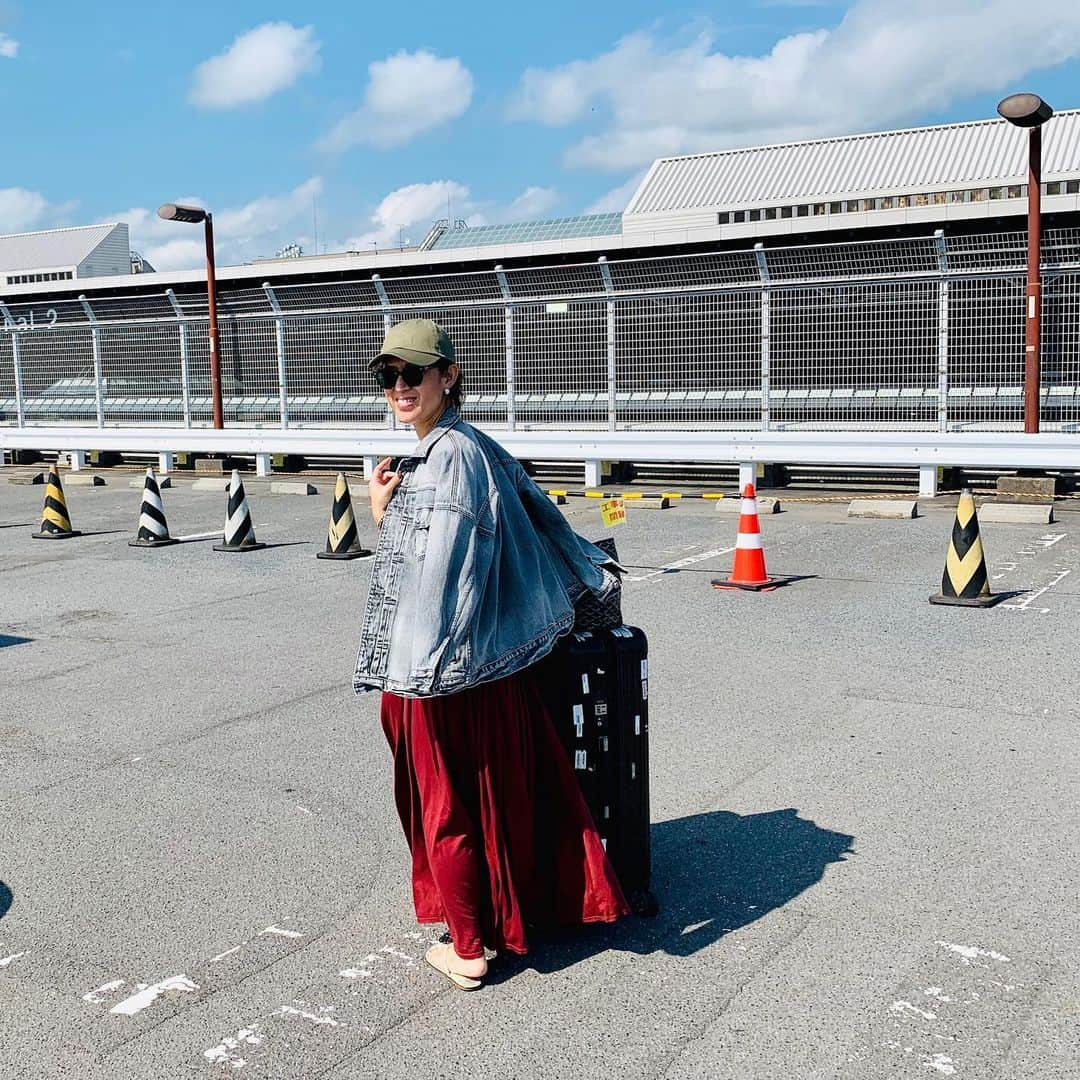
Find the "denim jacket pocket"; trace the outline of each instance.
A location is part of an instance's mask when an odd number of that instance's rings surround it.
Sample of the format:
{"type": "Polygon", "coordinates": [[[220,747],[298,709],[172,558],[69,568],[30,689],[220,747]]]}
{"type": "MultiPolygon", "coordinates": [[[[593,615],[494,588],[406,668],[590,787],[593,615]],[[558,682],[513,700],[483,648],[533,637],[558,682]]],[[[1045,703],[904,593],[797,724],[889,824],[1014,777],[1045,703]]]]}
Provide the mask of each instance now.
{"type": "Polygon", "coordinates": [[[435,488],[425,488],[418,490],[415,494],[415,501],[413,507],[413,553],[416,559],[422,560],[426,554],[431,524],[431,520],[435,499],[435,488]]]}

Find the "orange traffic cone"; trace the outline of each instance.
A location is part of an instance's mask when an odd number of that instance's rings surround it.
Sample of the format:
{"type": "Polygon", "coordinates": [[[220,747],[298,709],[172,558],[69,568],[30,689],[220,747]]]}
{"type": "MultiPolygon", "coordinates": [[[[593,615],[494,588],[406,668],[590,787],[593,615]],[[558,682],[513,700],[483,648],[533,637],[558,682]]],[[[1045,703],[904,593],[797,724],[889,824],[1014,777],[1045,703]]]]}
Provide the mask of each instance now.
{"type": "Polygon", "coordinates": [[[744,488],[732,572],[726,580],[712,579],[712,586],[719,589],[734,589],[750,591],[769,591],[788,582],[789,578],[768,577],[762,545],[755,491],[753,484],[747,484],[744,488]]]}

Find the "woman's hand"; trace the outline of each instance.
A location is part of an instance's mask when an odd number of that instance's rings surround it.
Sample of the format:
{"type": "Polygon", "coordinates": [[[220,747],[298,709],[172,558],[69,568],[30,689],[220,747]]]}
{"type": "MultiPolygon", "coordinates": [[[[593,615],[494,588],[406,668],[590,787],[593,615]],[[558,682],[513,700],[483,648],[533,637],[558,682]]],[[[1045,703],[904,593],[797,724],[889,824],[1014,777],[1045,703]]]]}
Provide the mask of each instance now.
{"type": "Polygon", "coordinates": [[[401,481],[402,477],[400,473],[390,471],[389,466],[392,459],[388,456],[378,463],[369,482],[369,491],[371,512],[376,526],[381,526],[381,522],[394,490],[401,481]]]}

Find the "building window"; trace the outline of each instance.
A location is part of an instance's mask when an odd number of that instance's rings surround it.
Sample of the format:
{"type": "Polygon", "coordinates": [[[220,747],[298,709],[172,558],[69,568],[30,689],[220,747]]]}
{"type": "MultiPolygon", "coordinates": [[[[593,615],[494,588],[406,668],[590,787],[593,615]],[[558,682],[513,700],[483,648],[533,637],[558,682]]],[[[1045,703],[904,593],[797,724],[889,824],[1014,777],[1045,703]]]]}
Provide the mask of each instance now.
{"type": "Polygon", "coordinates": [[[1058,195],[1062,193],[1062,183],[1060,182],[1049,182],[1044,185],[1044,193],[1048,195],[1058,195]]]}
{"type": "Polygon", "coordinates": [[[804,217],[809,216],[810,207],[807,205],[801,205],[797,207],[796,212],[798,217],[804,217]]]}
{"type": "Polygon", "coordinates": [[[930,201],[932,205],[942,205],[946,203],[947,196],[947,192],[935,192],[930,194],[930,201]]]}
{"type": "Polygon", "coordinates": [[[1001,200],[1004,196],[1004,189],[999,187],[995,187],[988,189],[988,198],[994,201],[1001,200]]]}
{"type": "Polygon", "coordinates": [[[777,216],[777,212],[776,208],[767,208],[763,210],[764,220],[775,220],[777,216]]]}
{"type": "Polygon", "coordinates": [[[962,190],[958,190],[956,191],[951,191],[947,193],[947,202],[950,204],[962,203],[966,201],[966,192],[962,190]]]}
{"type": "Polygon", "coordinates": [[[749,211],[749,221],[754,222],[761,220],[761,210],[755,209],[749,211]]]}
{"type": "Polygon", "coordinates": [[[974,202],[980,202],[985,201],[986,195],[986,189],[970,189],[968,192],[969,201],[974,202]]]}
{"type": "Polygon", "coordinates": [[[1023,195],[1022,185],[1012,185],[1007,188],[1007,199],[1021,198],[1023,195]]]}
{"type": "Polygon", "coordinates": [[[784,219],[790,219],[792,216],[793,207],[789,206],[785,206],[780,208],[780,217],[784,219]]]}
{"type": "Polygon", "coordinates": [[[1066,194],[1076,194],[1080,193],[1080,180],[1070,180],[1066,182],[1066,194]]]}
{"type": "Polygon", "coordinates": [[[929,205],[930,201],[930,196],[926,194],[918,194],[913,197],[913,206],[918,207],[924,207],[929,205]]]}
{"type": "Polygon", "coordinates": [[[829,204],[829,214],[838,214],[843,212],[842,208],[843,204],[840,202],[833,202],[829,204]]]}
{"type": "Polygon", "coordinates": [[[907,208],[912,205],[910,195],[902,195],[897,197],[896,202],[896,208],[907,208]]]}
{"type": "Polygon", "coordinates": [[[826,211],[826,204],[823,203],[819,204],[813,204],[813,212],[814,216],[821,216],[825,215],[826,211]]]}
{"type": "Polygon", "coordinates": [[[886,196],[878,200],[878,205],[879,209],[886,210],[893,209],[896,204],[896,197],[886,196]]]}
{"type": "Polygon", "coordinates": [[[745,211],[738,211],[732,212],[731,217],[733,223],[744,223],[747,219],[747,212],[745,211]]]}
{"type": "Polygon", "coordinates": [[[48,281],[69,280],[73,278],[73,273],[69,271],[61,271],[57,272],[47,272],[10,275],[6,276],[6,283],[10,285],[43,282],[48,281]]]}

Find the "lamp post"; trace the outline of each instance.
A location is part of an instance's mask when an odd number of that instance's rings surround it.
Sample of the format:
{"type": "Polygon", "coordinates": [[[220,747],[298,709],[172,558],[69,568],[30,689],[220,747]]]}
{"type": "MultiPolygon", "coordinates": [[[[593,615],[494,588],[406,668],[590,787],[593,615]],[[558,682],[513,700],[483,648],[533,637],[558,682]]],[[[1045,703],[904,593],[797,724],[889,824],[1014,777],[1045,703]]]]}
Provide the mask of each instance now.
{"type": "Polygon", "coordinates": [[[1029,129],[1028,206],[1028,253],[1025,330],[1024,433],[1038,433],[1040,429],[1040,360],[1041,292],[1040,257],[1041,227],[1041,126],[1054,115],[1052,107],[1035,94],[1019,93],[1005,98],[996,106],[1000,115],[1015,126],[1029,129]]]}
{"type": "Polygon", "coordinates": [[[203,208],[169,203],[159,207],[158,216],[163,219],[191,223],[204,222],[207,266],[208,328],[210,378],[213,413],[213,428],[223,429],[223,412],[216,304],[216,281],[212,214],[203,208]]]}

